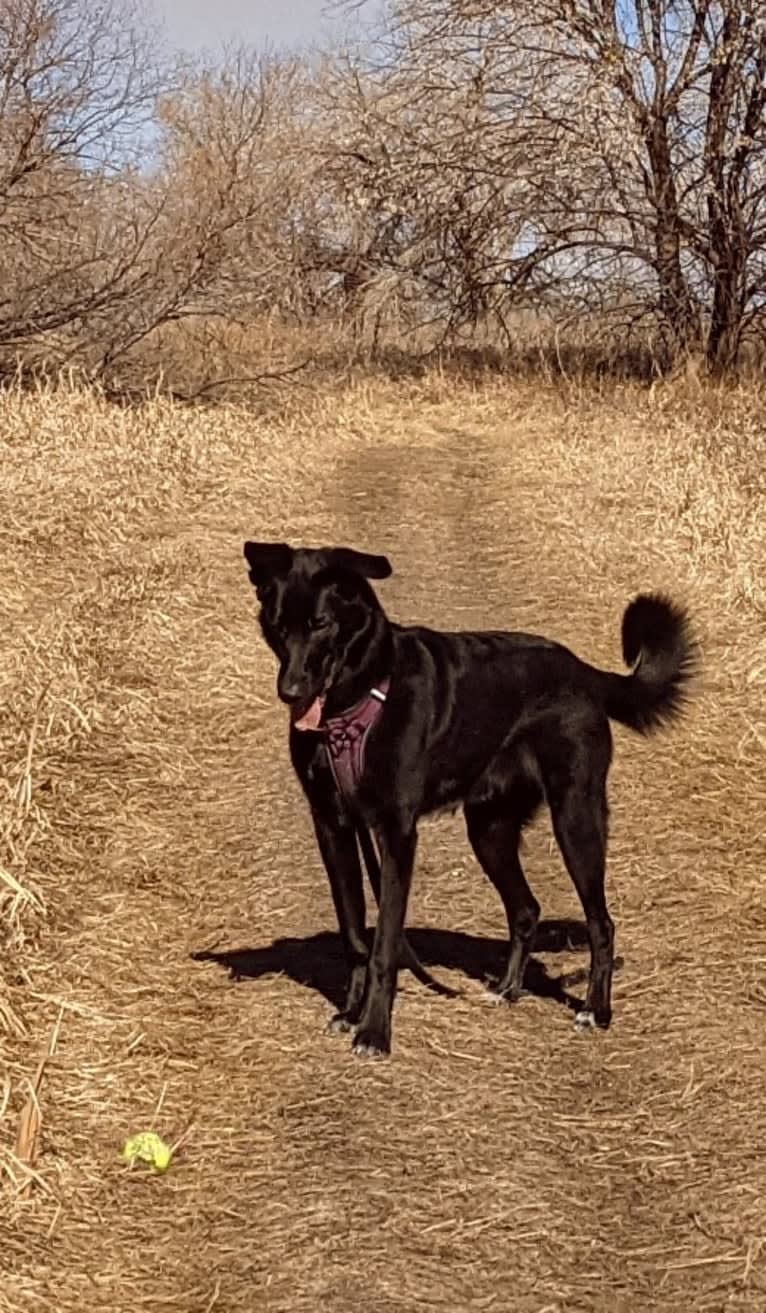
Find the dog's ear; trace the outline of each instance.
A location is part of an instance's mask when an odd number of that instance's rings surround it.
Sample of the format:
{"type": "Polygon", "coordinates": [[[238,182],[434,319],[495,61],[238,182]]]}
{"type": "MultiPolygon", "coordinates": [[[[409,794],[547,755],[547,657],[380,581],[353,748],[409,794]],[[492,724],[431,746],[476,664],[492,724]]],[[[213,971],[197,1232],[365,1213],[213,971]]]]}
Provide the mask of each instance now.
{"type": "Polygon", "coordinates": [[[275,575],[288,573],[293,561],[293,550],[287,543],[266,543],[246,541],[244,545],[244,555],[249,567],[251,579],[257,590],[261,588],[275,575]]]}
{"type": "Polygon", "coordinates": [[[344,569],[352,570],[368,579],[386,579],[392,575],[393,569],[387,557],[357,551],[354,549],[343,547],[332,548],[328,553],[328,563],[332,566],[344,569]]]}

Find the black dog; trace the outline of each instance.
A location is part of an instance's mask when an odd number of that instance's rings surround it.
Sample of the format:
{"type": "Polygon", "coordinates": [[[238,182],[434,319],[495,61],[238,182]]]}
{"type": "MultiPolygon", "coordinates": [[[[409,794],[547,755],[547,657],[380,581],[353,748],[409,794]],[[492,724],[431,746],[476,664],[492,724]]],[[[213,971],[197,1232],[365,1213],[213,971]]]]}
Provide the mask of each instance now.
{"type": "Polygon", "coordinates": [[[259,620],[265,639],[279,660],[278,694],[291,710],[290,752],[293,764],[310,805],[318,844],[328,875],[350,971],[346,1003],[333,1024],[355,1030],[354,1051],[374,1055],[390,1052],[392,1011],[400,952],[426,976],[402,937],[421,815],[463,805],[469,839],[479,861],[503,900],[511,936],[508,963],[496,992],[509,1002],[519,998],[540,909],[524,877],[518,854],[521,835],[544,799],[550,808],[555,836],[585,912],[591,949],[589,984],[578,1026],[610,1026],[614,930],[605,899],[607,824],[606,782],[612,754],[610,717],[643,734],[673,720],[684,706],[686,684],[694,672],[696,652],[685,613],[663,596],[637,596],[622,617],[622,648],[629,675],[604,672],[580,660],[565,647],[536,636],[507,632],[448,633],[391,623],[367,580],[391,575],[388,559],[344,548],[294,549],[286,544],[246,542],[245,555],[260,604],[259,620]],[[380,907],[371,955],[365,937],[365,907],[359,845],[380,907]]]}

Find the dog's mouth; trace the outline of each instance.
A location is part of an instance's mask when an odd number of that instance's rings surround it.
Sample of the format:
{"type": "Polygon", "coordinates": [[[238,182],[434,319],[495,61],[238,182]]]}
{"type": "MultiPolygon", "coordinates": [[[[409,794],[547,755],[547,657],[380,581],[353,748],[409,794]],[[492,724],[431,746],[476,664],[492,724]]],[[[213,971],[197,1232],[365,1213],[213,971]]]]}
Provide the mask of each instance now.
{"type": "Polygon", "coordinates": [[[292,726],[299,731],[317,731],[321,725],[325,698],[324,694],[302,701],[293,705],[290,710],[292,726]]]}

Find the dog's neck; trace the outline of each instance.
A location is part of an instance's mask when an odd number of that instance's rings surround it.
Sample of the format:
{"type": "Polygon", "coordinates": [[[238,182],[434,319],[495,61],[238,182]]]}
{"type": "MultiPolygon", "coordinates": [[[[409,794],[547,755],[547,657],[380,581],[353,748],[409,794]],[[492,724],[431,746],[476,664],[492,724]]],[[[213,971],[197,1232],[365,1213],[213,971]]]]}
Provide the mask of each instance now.
{"type": "Polygon", "coordinates": [[[364,657],[359,667],[334,684],[328,693],[325,705],[325,720],[342,715],[354,707],[376,687],[390,679],[393,665],[394,649],[392,630],[382,609],[376,612],[374,630],[365,647],[364,657]]]}

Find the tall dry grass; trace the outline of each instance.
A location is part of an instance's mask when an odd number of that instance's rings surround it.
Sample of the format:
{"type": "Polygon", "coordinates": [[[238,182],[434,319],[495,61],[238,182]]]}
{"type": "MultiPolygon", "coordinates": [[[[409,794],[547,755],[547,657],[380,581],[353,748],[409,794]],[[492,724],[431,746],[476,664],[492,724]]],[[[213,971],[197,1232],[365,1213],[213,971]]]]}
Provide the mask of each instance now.
{"type": "MultiPolygon", "coordinates": [[[[95,391],[51,385],[30,392],[11,387],[1,394],[0,520],[5,557],[0,588],[3,620],[1,759],[3,771],[0,884],[4,985],[0,998],[0,1019],[8,1033],[26,1034],[22,1008],[17,1005],[26,955],[34,952],[47,914],[60,915],[71,889],[63,873],[81,872],[96,836],[85,823],[94,796],[79,785],[78,770],[97,743],[115,733],[150,676],[142,666],[142,639],[155,618],[159,601],[172,602],[173,588],[193,547],[193,518],[219,507],[224,532],[242,464],[264,501],[252,510],[257,520],[266,508],[275,533],[292,531],[278,511],[312,492],[299,486],[306,451],[334,461],[361,443],[417,445],[419,431],[461,434],[468,453],[474,429],[506,434],[509,463],[517,446],[538,431],[547,455],[607,504],[620,480],[643,486],[634,520],[623,528],[635,539],[638,566],[645,543],[660,557],[683,544],[688,570],[703,602],[732,624],[731,671],[742,679],[742,742],[766,746],[766,723],[760,703],[766,672],[766,521],[766,429],[757,385],[709,386],[692,373],[645,388],[634,384],[484,380],[472,384],[437,369],[416,380],[375,379],[285,396],[279,418],[255,418],[247,407],[189,410],[158,398],[133,408],[116,408],[95,391]],[[169,559],[161,547],[187,523],[191,541],[169,559]]],[[[598,525],[583,526],[583,550],[598,542],[598,525]]]]}
{"type": "MultiPolygon", "coordinates": [[[[717,953],[716,899],[755,941],[762,925],[763,804],[766,799],[766,435],[757,386],[709,386],[692,373],[650,386],[606,381],[466,378],[435,368],[419,379],[374,377],[285,391],[280,407],[261,414],[235,404],[197,410],[160,399],[118,409],[97,393],[59,385],[0,395],[0,598],[4,640],[0,665],[0,1073],[0,1164],[10,1205],[0,1310],[138,1308],[153,1297],[120,1254],[130,1217],[150,1247],[165,1225],[162,1213],[138,1215],[109,1175],[109,1145],[149,1114],[164,1080],[181,1082],[184,1115],[206,1098],[233,1155],[242,1109],[227,1105],[227,1093],[284,1083],[285,1106],[313,1039],[306,1010],[293,1032],[294,1003],[283,993],[265,995],[258,1072],[241,1067],[253,1016],[191,984],[167,946],[190,925],[232,937],[240,896],[256,919],[253,936],[268,939],[312,903],[315,875],[297,877],[294,866],[312,861],[310,838],[294,829],[299,799],[286,776],[268,658],[257,645],[240,555],[243,535],[344,539],[391,552],[397,570],[389,593],[395,613],[436,623],[509,623],[545,630],[604,663],[616,663],[619,607],[639,586],[666,587],[688,601],[703,641],[705,673],[685,747],[673,758],[667,798],[674,825],[663,859],[679,863],[678,916],[645,932],[690,935],[676,951],[724,976],[741,972],[728,938],[717,953]],[[16,1140],[38,1058],[54,1033],[63,1054],[50,1094],[40,1093],[41,1129],[26,1161],[16,1140]],[[275,873],[248,895],[244,845],[253,791],[269,799],[259,858],[275,873]],[[100,1286],[81,1277],[95,1226],[112,1263],[100,1286]],[[56,1295],[23,1255],[43,1261],[50,1235],[59,1243],[56,1295]],[[688,872],[678,849],[693,815],[697,829],[688,872]],[[705,913],[682,910],[690,889],[701,889],[705,913]],[[221,1062],[226,1087],[208,1085],[221,1062]]],[[[605,1309],[723,1308],[721,1286],[691,1305],[707,1259],[692,1250],[650,1298],[641,1276],[605,1309]]],[[[161,1266],[162,1307],[211,1308],[231,1280],[222,1308],[252,1308],[245,1268],[194,1289],[183,1286],[183,1264],[161,1266]]],[[[760,1291],[754,1195],[746,1238],[710,1243],[737,1274],[738,1308],[757,1308],[760,1291]]],[[[215,1196],[215,1170],[173,1195],[176,1225],[215,1196]]],[[[465,899],[434,877],[433,892],[416,905],[422,919],[437,922],[465,899]]],[[[625,914],[637,937],[639,891],[629,851],[617,849],[625,914]]],[[[313,1308],[308,1265],[272,1299],[274,1309],[313,1308]]],[[[562,1310],[577,1282],[577,1256],[560,1230],[562,1310]]],[[[266,1225],[259,1262],[286,1271],[277,1220],[266,1225]]],[[[273,1127],[259,1141],[292,1216],[298,1204],[275,1159],[273,1127]]],[[[522,1238],[517,1252],[520,1310],[537,1308],[522,1238]]],[[[747,961],[749,1007],[763,1008],[766,997],[752,942],[747,961]]],[[[414,1309],[417,1297],[403,1272],[399,1289],[374,1307],[414,1309]]],[[[620,753],[650,777],[653,749],[632,743],[620,753]]],[[[265,1183],[242,1175],[239,1185],[256,1217],[265,1183]]],[[[615,781],[620,815],[634,811],[622,765],[615,781]]],[[[433,1244],[454,1221],[430,1201],[433,1244]]],[[[361,1287],[346,1296],[338,1275],[332,1313],[352,1307],[361,1287]]],[[[759,1092],[740,1092],[739,1119],[754,1115],[759,1092]]],[[[725,1055],[726,1035],[709,1020],[706,1042],[725,1055]]],[[[385,1106],[371,1085],[369,1115],[385,1118],[385,1106]]]]}
{"type": "MultiPolygon", "coordinates": [[[[649,319],[633,327],[618,312],[565,317],[519,310],[508,318],[502,331],[497,323],[484,320],[462,332],[446,334],[443,324],[411,322],[402,313],[378,314],[363,310],[343,318],[331,312],[313,318],[291,319],[274,312],[240,322],[204,315],[170,323],[152,332],[111,371],[108,383],[113,397],[137,399],[159,394],[195,404],[227,402],[251,405],[261,412],[279,410],[294,391],[304,394],[357,384],[371,377],[421,379],[436,371],[460,381],[491,378],[581,388],[665,379],[702,378],[706,369],[701,357],[682,358],[672,354],[660,330],[649,319]]],[[[738,375],[756,388],[764,373],[764,358],[757,342],[744,342],[738,375]]],[[[25,354],[24,368],[34,374],[44,374],[45,354],[25,354]]]]}

